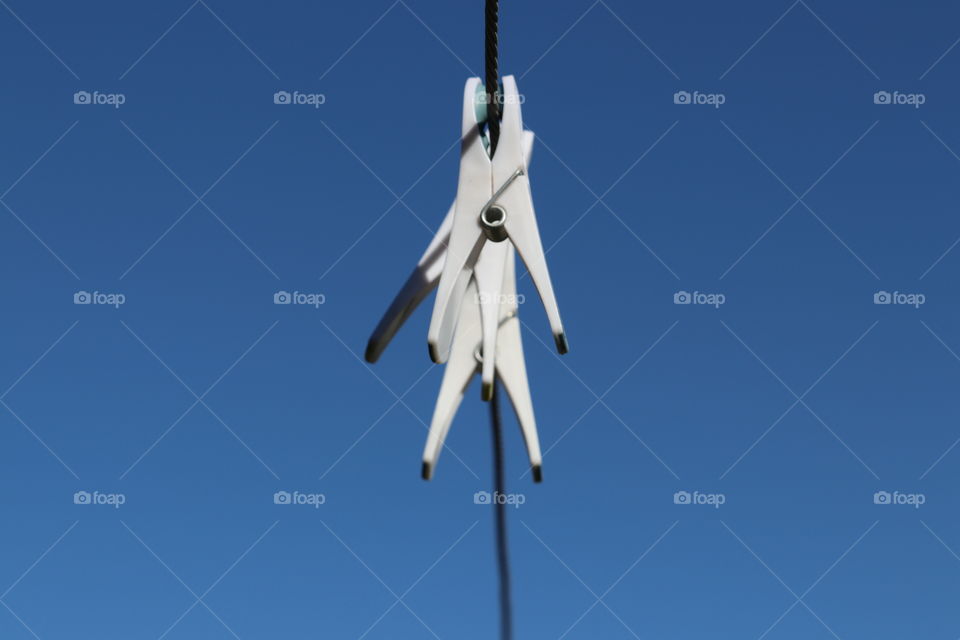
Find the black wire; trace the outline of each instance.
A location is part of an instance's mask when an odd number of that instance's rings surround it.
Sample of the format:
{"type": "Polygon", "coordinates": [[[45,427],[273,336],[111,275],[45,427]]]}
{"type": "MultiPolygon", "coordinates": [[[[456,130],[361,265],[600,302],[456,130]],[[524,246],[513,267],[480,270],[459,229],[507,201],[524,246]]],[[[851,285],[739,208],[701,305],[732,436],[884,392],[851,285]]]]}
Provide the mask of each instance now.
{"type": "Polygon", "coordinates": [[[494,499],[497,558],[500,584],[501,640],[511,640],[513,636],[512,631],[512,605],[506,521],[506,492],[501,416],[499,396],[499,383],[495,381],[491,404],[491,415],[494,456],[494,484],[495,488],[494,499]]]}
{"type": "MultiPolygon", "coordinates": [[[[512,605],[506,517],[506,488],[502,428],[498,382],[495,378],[493,392],[490,404],[494,466],[494,498],[497,562],[499,575],[501,640],[512,640],[512,605]]],[[[498,60],[499,56],[498,30],[499,16],[499,0],[485,0],[485,81],[487,116],[487,131],[490,144],[490,157],[494,156],[500,136],[500,105],[498,60]]]]}
{"type": "Polygon", "coordinates": [[[499,0],[486,0],[485,19],[485,81],[487,112],[487,127],[490,144],[490,152],[491,158],[496,150],[500,133],[500,105],[498,59],[499,55],[498,44],[499,0]]]}

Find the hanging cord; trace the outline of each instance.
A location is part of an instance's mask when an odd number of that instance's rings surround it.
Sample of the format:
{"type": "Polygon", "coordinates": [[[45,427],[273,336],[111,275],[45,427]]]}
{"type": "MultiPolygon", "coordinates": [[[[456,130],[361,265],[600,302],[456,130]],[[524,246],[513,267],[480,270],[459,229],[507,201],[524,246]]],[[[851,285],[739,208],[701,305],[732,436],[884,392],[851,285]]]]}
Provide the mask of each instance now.
{"type": "Polygon", "coordinates": [[[500,583],[501,633],[501,640],[511,640],[513,636],[512,631],[512,605],[506,521],[505,476],[501,416],[499,396],[499,384],[495,382],[491,405],[491,415],[494,456],[494,483],[495,489],[494,498],[497,558],[500,583]]]}
{"type": "MultiPolygon", "coordinates": [[[[501,640],[512,640],[512,605],[506,519],[506,487],[499,384],[495,378],[493,393],[490,403],[494,468],[494,498],[497,563],[499,576],[501,640]]],[[[485,80],[487,115],[487,128],[490,157],[494,156],[500,136],[500,106],[498,61],[499,55],[498,36],[499,0],[485,0],[485,80]]]]}
{"type": "Polygon", "coordinates": [[[485,80],[487,115],[487,125],[491,158],[495,152],[499,138],[500,130],[500,105],[498,59],[499,55],[498,42],[499,0],[485,0],[485,80]]]}

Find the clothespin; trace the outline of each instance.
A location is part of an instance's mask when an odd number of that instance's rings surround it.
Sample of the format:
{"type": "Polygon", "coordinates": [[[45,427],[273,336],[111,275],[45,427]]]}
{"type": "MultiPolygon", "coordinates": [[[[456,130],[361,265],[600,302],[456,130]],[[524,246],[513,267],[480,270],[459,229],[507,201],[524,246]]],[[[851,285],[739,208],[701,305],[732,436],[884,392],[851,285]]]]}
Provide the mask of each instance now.
{"type": "MultiPolygon", "coordinates": [[[[476,284],[471,280],[455,331],[450,357],[447,364],[423,455],[422,474],[425,480],[431,478],[445,439],[469,383],[480,368],[482,339],[480,297],[476,284]]],[[[498,325],[500,336],[497,349],[496,370],[513,405],[525,442],[535,482],[540,482],[542,460],[523,354],[517,308],[515,261],[513,248],[507,245],[498,325]]],[[[368,342],[365,358],[371,363],[376,362],[405,321],[438,284],[447,254],[447,247],[456,209],[455,201],[420,260],[382,318],[368,342]]],[[[524,131],[521,139],[525,168],[530,161],[534,139],[532,132],[524,131]]]]}
{"type": "MultiPolygon", "coordinates": [[[[454,201],[436,233],[411,274],[390,305],[368,341],[365,357],[368,362],[375,364],[399,329],[419,305],[437,285],[440,279],[447,253],[447,248],[456,208],[456,201],[454,201]]],[[[534,141],[534,133],[524,130],[522,138],[522,148],[525,167],[529,164],[534,141]]]]}
{"type": "MultiPolygon", "coordinates": [[[[481,318],[482,303],[475,279],[471,280],[467,288],[467,299],[462,306],[444,376],[423,455],[422,474],[425,480],[431,478],[454,416],[474,375],[480,370],[485,360],[481,350],[483,342],[483,330],[481,318]]],[[[497,330],[498,335],[495,371],[512,403],[523,435],[535,483],[542,480],[542,459],[523,355],[516,289],[515,253],[511,245],[507,245],[506,260],[503,270],[502,297],[499,302],[497,330]]]]}
{"type": "Polygon", "coordinates": [[[496,347],[509,246],[514,247],[524,261],[545,308],[558,351],[562,354],[567,352],[568,347],[539,235],[523,153],[521,100],[514,77],[503,77],[503,108],[499,144],[492,159],[481,141],[481,128],[474,104],[481,79],[472,77],[465,82],[461,158],[457,196],[447,249],[428,335],[428,342],[431,358],[438,363],[446,362],[450,355],[456,329],[471,280],[475,283],[479,299],[482,337],[481,392],[484,401],[492,397],[498,352],[496,347]]]}

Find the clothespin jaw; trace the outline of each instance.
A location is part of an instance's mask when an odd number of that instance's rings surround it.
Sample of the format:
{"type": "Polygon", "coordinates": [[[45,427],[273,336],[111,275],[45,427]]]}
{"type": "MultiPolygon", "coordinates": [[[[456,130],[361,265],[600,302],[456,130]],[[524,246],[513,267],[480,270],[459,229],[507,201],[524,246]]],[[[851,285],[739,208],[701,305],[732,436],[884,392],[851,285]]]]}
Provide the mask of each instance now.
{"type": "MultiPolygon", "coordinates": [[[[423,454],[422,475],[424,479],[431,479],[450,426],[473,376],[486,364],[481,353],[484,327],[481,318],[481,305],[477,301],[480,296],[476,281],[471,280],[467,287],[466,297],[455,331],[455,335],[423,454]]],[[[514,252],[510,245],[505,245],[503,276],[503,297],[500,302],[497,324],[501,339],[497,354],[496,372],[501,381],[514,408],[526,446],[535,483],[542,480],[542,459],[522,349],[515,282],[516,278],[514,252]]]]}
{"type": "MultiPolygon", "coordinates": [[[[474,102],[480,80],[472,77],[465,85],[460,173],[455,213],[446,259],[440,281],[428,336],[430,355],[435,362],[444,363],[449,356],[455,328],[471,277],[476,279],[481,307],[481,319],[485,326],[495,324],[502,292],[504,255],[499,245],[510,243],[523,259],[544,305],[559,353],[566,353],[568,347],[537,226],[523,152],[521,102],[514,77],[506,75],[503,79],[504,101],[500,137],[496,153],[491,160],[481,141],[474,102]]],[[[487,401],[493,393],[497,331],[492,327],[484,330],[482,352],[484,357],[482,396],[487,401]]]]}

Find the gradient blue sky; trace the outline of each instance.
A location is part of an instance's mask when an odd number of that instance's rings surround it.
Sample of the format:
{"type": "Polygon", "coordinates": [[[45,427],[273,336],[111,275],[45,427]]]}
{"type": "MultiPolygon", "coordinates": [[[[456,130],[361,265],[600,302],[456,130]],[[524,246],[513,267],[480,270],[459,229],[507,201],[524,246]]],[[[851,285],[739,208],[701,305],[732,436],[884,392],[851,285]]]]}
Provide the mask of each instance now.
{"type": "MultiPolygon", "coordinates": [[[[419,480],[419,458],[442,371],[426,359],[427,304],[416,313],[375,368],[360,361],[367,337],[455,196],[461,87],[482,65],[482,3],[411,0],[356,2],[1,2],[0,7],[0,289],[3,299],[0,338],[0,637],[6,639],[493,638],[497,619],[491,509],[472,502],[490,483],[489,426],[477,385],[470,388],[433,482],[419,480]],[[273,305],[277,290],[323,293],[322,307],[273,305]],[[325,495],[321,507],[273,504],[277,490],[325,495]],[[273,104],[279,90],[325,95],[322,107],[273,104]],[[77,291],[124,294],[121,307],[73,304],[77,291]],[[78,490],[125,496],[123,506],[73,504],[78,490]],[[122,106],[74,104],[77,91],[124,95],[122,106]]],[[[507,421],[508,483],[526,502],[510,514],[517,638],[955,639],[960,633],[960,523],[957,488],[960,477],[960,307],[959,303],[960,95],[960,8],[941,2],[576,2],[504,2],[501,70],[518,75],[527,125],[539,136],[530,172],[540,225],[572,350],[559,359],[527,277],[521,283],[526,354],[545,459],[543,485],[532,485],[513,417],[507,421]],[[677,291],[722,293],[721,307],[673,304],[677,291]],[[873,304],[877,291],[924,294],[922,307],[873,304]],[[677,491],[723,494],[722,507],[673,503],[677,491]],[[674,103],[678,91],[724,95],[722,107],[674,103]],[[924,105],[874,104],[879,91],[923,95],[924,105]],[[922,507],[873,503],[880,491],[924,497],[922,507]]]]}

